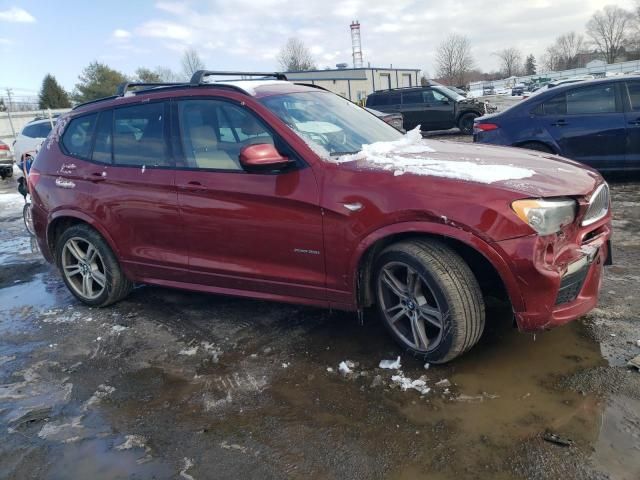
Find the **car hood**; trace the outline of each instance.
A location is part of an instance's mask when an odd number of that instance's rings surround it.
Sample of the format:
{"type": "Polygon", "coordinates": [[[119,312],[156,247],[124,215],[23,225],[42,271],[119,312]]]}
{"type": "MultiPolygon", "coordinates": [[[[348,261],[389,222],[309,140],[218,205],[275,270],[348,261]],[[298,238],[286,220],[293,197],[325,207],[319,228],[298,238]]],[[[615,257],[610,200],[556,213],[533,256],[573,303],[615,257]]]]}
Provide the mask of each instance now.
{"type": "Polygon", "coordinates": [[[419,178],[445,180],[449,182],[470,182],[478,186],[484,185],[489,188],[496,188],[513,192],[514,196],[541,197],[568,196],[583,196],[591,192],[603,180],[597,172],[577,162],[553,155],[516,148],[430,140],[423,140],[418,130],[411,130],[402,139],[392,142],[380,142],[364,146],[362,152],[341,157],[336,162],[347,168],[379,170],[392,173],[396,177],[409,177],[414,180],[419,178]]]}

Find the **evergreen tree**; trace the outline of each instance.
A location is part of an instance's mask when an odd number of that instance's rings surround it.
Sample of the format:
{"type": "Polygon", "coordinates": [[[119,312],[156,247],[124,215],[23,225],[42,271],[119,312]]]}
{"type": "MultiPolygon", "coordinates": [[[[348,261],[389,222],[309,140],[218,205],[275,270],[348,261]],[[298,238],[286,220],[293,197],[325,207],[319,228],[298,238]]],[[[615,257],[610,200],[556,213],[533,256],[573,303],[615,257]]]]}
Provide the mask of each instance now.
{"type": "Polygon", "coordinates": [[[528,75],[534,75],[537,73],[536,70],[537,69],[535,57],[531,54],[526,58],[525,67],[525,74],[528,75]]]}
{"type": "Polygon", "coordinates": [[[79,82],[76,84],[73,99],[79,102],[86,102],[105,97],[111,96],[116,94],[117,86],[121,83],[127,81],[127,77],[123,74],[111,68],[105,64],[100,63],[96,61],[87,66],[79,77],[79,82]]]}
{"type": "Polygon", "coordinates": [[[39,108],[44,109],[49,108],[53,109],[62,108],[67,108],[71,107],[70,99],[67,93],[59,84],[51,74],[47,74],[44,78],[39,95],[39,108]]]}

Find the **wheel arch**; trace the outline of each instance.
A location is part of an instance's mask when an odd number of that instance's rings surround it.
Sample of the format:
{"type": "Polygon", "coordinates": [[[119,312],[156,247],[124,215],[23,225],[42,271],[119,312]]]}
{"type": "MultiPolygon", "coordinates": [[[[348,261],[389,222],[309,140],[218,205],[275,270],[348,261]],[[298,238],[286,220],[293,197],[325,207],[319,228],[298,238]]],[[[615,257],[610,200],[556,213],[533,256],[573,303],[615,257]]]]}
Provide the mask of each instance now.
{"type": "Polygon", "coordinates": [[[522,140],[514,143],[512,146],[520,148],[527,144],[538,144],[550,150],[552,154],[558,154],[558,150],[554,144],[548,141],[540,139],[536,139],[532,140],[522,140]]]}
{"type": "Polygon", "coordinates": [[[506,262],[494,248],[477,236],[467,231],[441,224],[430,224],[422,222],[409,222],[385,227],[372,233],[361,242],[352,263],[352,270],[355,283],[356,301],[359,308],[371,306],[374,301],[372,283],[374,262],[380,252],[389,245],[409,239],[434,239],[445,243],[459,254],[468,264],[479,283],[484,295],[490,294],[509,301],[516,312],[523,309],[524,303],[513,274],[506,262]]]}
{"type": "Polygon", "coordinates": [[[47,226],[46,237],[46,242],[51,258],[55,258],[55,249],[57,240],[64,230],[74,225],[81,224],[86,224],[98,232],[105,240],[116,256],[119,257],[119,251],[113,239],[102,225],[93,218],[82,212],[71,210],[60,210],[52,214],[47,226]]]}

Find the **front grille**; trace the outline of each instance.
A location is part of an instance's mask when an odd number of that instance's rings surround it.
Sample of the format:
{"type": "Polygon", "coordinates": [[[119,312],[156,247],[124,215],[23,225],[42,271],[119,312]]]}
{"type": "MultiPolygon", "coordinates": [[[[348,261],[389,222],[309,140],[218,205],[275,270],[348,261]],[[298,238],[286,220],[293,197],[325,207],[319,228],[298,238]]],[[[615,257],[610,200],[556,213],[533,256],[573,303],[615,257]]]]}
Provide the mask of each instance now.
{"type": "Polygon", "coordinates": [[[595,191],[591,197],[587,211],[582,222],[582,226],[587,226],[592,224],[603,218],[607,213],[609,209],[610,199],[608,184],[604,183],[595,190],[595,191]]]}
{"type": "Polygon", "coordinates": [[[566,275],[562,278],[560,287],[557,296],[555,304],[558,305],[571,302],[576,299],[581,290],[589,269],[590,265],[586,262],[585,265],[580,269],[570,274],[566,275]]]}

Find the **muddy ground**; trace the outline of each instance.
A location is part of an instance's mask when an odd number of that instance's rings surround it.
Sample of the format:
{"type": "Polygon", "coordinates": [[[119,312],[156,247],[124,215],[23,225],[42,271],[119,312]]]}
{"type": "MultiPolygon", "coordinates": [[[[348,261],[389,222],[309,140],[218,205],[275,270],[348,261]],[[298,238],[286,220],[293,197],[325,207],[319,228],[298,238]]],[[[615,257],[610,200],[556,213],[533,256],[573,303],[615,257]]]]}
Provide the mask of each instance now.
{"type": "Polygon", "coordinates": [[[398,350],[371,312],[366,315],[362,326],[353,314],[142,286],[117,305],[101,310],[83,307],[69,294],[54,268],[44,262],[21,222],[21,201],[11,180],[0,183],[0,478],[92,479],[135,478],[233,479],[249,478],[532,479],[640,479],[640,372],[626,367],[627,360],[639,354],[640,270],[640,179],[611,179],[615,215],[614,266],[607,268],[600,307],[585,318],[536,337],[513,330],[507,311],[497,303],[489,308],[488,328],[480,344],[462,358],[449,365],[426,367],[398,350]],[[402,391],[391,379],[399,372],[377,368],[380,359],[394,359],[400,354],[404,377],[425,379],[430,392],[402,391]],[[569,447],[544,440],[547,432],[572,441],[569,447]],[[338,373],[340,361],[354,362],[351,374],[338,373]]]}

